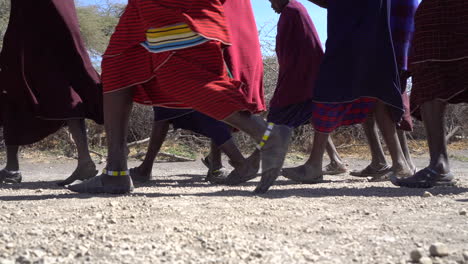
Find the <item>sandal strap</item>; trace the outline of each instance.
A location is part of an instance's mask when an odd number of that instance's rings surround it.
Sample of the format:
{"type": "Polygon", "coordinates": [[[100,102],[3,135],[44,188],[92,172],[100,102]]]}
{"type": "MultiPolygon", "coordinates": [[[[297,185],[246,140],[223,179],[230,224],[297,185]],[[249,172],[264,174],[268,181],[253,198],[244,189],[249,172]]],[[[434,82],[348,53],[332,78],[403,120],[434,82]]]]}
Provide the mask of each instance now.
{"type": "Polygon", "coordinates": [[[113,171],[105,169],[103,169],[103,174],[110,176],[128,176],[130,175],[129,170],[121,171],[113,171]]]}
{"type": "Polygon", "coordinates": [[[269,122],[266,130],[262,138],[262,139],[256,146],[257,149],[260,150],[263,148],[270,137],[272,131],[275,125],[276,124],[269,122]]]}

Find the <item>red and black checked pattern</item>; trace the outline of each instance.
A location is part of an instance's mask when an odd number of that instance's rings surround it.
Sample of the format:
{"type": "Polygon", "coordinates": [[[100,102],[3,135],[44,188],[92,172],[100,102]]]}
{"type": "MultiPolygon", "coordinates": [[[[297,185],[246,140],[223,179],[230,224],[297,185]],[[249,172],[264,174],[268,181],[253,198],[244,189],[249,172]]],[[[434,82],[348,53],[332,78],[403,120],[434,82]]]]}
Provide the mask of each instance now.
{"type": "Polygon", "coordinates": [[[416,30],[414,36],[412,47],[412,54],[410,58],[410,70],[413,76],[413,85],[410,99],[411,103],[412,115],[420,119],[419,109],[420,105],[426,102],[438,99],[453,103],[468,102],[468,14],[468,1],[464,0],[424,0],[419,7],[415,17],[415,22],[416,30]]]}
{"type": "Polygon", "coordinates": [[[424,0],[420,5],[415,16],[415,32],[412,47],[412,52],[410,60],[410,70],[414,71],[413,67],[419,67],[414,63],[430,60],[449,60],[466,57],[468,56],[468,0],[424,0]]]}
{"type": "Polygon", "coordinates": [[[413,73],[413,84],[411,94],[411,103],[412,115],[419,119],[421,119],[419,108],[423,103],[437,99],[443,100],[449,103],[468,103],[468,59],[448,62],[431,62],[423,63],[417,67],[413,73]]]}
{"type": "Polygon", "coordinates": [[[373,110],[377,101],[375,98],[361,97],[351,102],[343,103],[314,103],[314,109],[311,120],[315,130],[322,133],[330,133],[339,127],[344,126],[348,126],[364,122],[373,110]]]}

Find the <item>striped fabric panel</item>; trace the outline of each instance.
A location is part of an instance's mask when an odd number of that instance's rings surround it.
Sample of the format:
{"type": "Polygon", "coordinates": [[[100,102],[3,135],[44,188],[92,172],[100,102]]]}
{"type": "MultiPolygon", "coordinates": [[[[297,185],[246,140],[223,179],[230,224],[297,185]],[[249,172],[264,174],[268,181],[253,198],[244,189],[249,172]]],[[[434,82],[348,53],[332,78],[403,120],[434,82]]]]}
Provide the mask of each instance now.
{"type": "Polygon", "coordinates": [[[210,41],[199,34],[191,30],[191,29],[187,24],[183,23],[177,24],[159,28],[150,28],[146,33],[146,39],[148,40],[140,44],[150,52],[155,53],[159,53],[174,50],[178,50],[182,49],[196,46],[204,43],[210,41]]]}

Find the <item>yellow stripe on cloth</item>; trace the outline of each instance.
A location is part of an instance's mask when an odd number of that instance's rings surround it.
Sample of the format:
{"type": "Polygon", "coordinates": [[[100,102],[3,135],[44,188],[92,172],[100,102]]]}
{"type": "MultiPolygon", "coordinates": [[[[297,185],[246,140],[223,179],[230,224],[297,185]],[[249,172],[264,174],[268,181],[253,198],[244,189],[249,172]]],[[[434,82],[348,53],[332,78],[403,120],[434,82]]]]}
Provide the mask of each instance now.
{"type": "Polygon", "coordinates": [[[175,40],[173,35],[159,38],[149,37],[151,36],[147,35],[147,41],[152,44],[162,42],[167,43],[176,42],[180,40],[178,39],[191,40],[196,38],[200,36],[198,34],[194,32],[191,32],[189,33],[177,35],[177,40],[176,38],[175,40]]]}
{"type": "Polygon", "coordinates": [[[159,38],[164,37],[177,35],[189,33],[194,32],[187,26],[186,28],[169,30],[167,31],[157,33],[153,33],[148,30],[146,34],[148,38],[149,37],[154,38],[159,38]]]}
{"type": "Polygon", "coordinates": [[[155,28],[151,28],[147,30],[147,32],[154,33],[158,33],[164,31],[172,30],[175,29],[188,28],[188,25],[184,23],[179,23],[181,24],[166,26],[167,27],[155,28]]]}

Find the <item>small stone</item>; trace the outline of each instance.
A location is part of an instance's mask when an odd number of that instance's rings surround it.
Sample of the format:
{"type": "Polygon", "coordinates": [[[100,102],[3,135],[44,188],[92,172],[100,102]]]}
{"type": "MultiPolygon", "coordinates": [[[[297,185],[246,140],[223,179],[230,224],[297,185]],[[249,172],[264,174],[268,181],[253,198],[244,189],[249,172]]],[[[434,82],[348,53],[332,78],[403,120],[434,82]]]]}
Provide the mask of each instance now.
{"type": "Polygon", "coordinates": [[[428,197],[433,197],[433,194],[427,191],[425,191],[422,196],[423,197],[427,198],[428,197]]]}
{"type": "Polygon", "coordinates": [[[467,211],[464,209],[463,209],[459,211],[459,215],[465,216],[466,214],[467,216],[467,211]]]}
{"type": "Polygon", "coordinates": [[[108,220],[108,223],[112,224],[116,224],[118,222],[116,220],[111,218],[111,219],[108,220]]]}
{"type": "Polygon", "coordinates": [[[0,264],[15,264],[15,261],[13,260],[4,259],[0,259],[0,264]]]}
{"type": "Polygon", "coordinates": [[[447,246],[445,244],[438,242],[433,244],[432,244],[429,249],[430,255],[436,257],[442,257],[447,256],[449,255],[449,251],[447,246]]]}
{"type": "Polygon", "coordinates": [[[15,244],[11,243],[7,243],[9,244],[6,244],[5,248],[6,246],[6,249],[11,249],[15,247],[15,244]]]}
{"type": "Polygon", "coordinates": [[[421,258],[423,257],[424,253],[424,252],[422,248],[418,248],[410,252],[410,257],[412,262],[418,263],[421,258]]]}
{"type": "Polygon", "coordinates": [[[463,252],[463,257],[466,262],[468,262],[468,251],[464,251],[466,252],[463,252]]]}
{"type": "Polygon", "coordinates": [[[426,257],[422,257],[419,261],[420,264],[433,264],[432,260],[430,259],[432,258],[426,257]]]}
{"type": "Polygon", "coordinates": [[[32,261],[24,256],[21,256],[16,259],[16,263],[21,264],[32,264],[32,261]]]}

